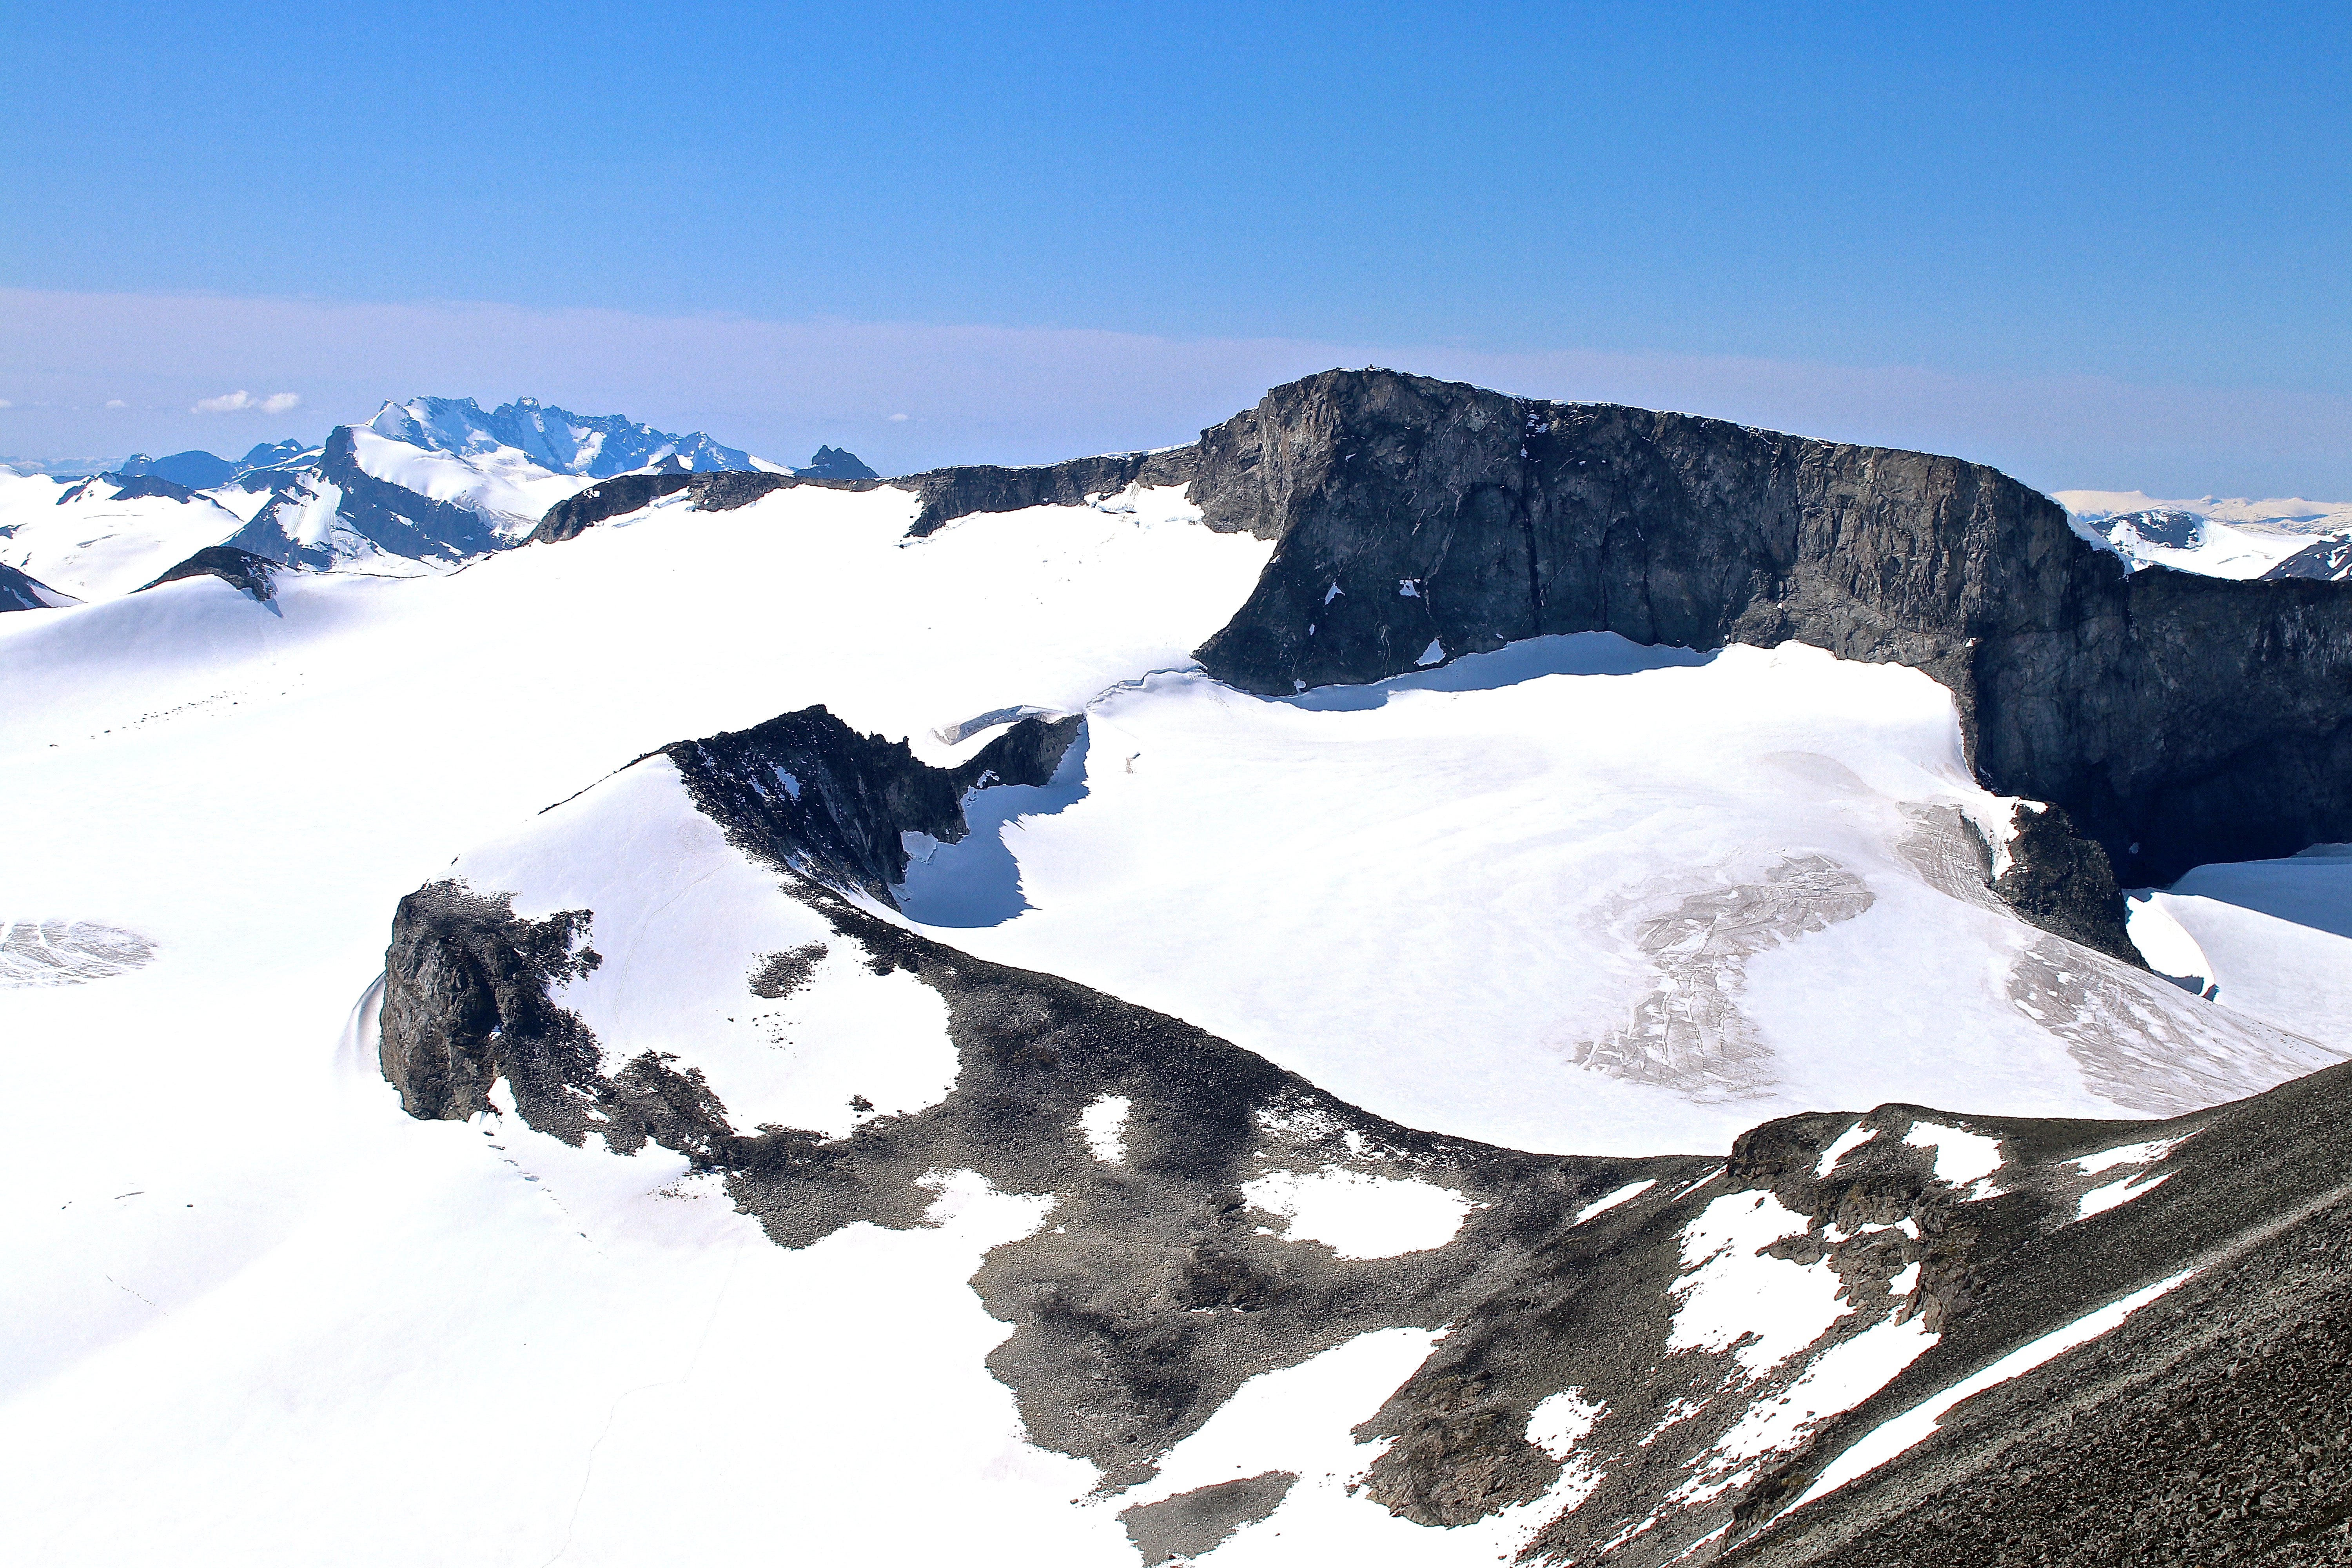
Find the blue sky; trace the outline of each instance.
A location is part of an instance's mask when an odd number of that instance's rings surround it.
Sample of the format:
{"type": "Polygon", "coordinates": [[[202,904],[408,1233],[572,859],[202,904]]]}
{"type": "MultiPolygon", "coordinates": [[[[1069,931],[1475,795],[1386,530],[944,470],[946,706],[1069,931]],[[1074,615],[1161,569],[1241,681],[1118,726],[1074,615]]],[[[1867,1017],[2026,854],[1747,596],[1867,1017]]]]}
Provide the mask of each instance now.
{"type": "Polygon", "coordinates": [[[1561,396],[1628,395],[1824,434],[1961,450],[2045,484],[2143,485],[2164,491],[2352,491],[2352,8],[2338,6],[1091,5],[171,7],[93,5],[11,10],[6,223],[0,232],[0,454],[42,456],[305,432],[412,392],[586,398],[795,458],[820,438],[880,453],[885,467],[1178,440],[1327,353],[1453,374],[1552,379],[1506,389],[1561,396]],[[240,389],[301,395],[300,416],[191,415],[198,399],[240,389]],[[664,362],[665,322],[700,346],[705,383],[664,362]],[[333,354],[304,340],[323,310],[342,324],[333,354]],[[999,338],[993,371],[968,363],[974,333],[999,338]]]}

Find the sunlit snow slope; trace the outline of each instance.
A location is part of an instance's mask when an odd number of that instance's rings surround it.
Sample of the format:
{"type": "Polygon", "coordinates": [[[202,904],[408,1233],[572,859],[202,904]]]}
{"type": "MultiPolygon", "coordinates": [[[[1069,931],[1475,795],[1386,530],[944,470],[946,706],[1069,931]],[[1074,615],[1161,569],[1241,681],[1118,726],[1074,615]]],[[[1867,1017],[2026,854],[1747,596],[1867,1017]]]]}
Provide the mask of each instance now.
{"type": "Polygon", "coordinates": [[[632,1502],[653,1475],[719,1540],[765,1529],[773,1449],[719,1464],[674,1447],[685,1410],[730,1404],[762,1431],[819,1404],[871,1411],[870,1442],[804,1426],[811,1482],[877,1515],[901,1505],[914,1479],[871,1469],[870,1454],[905,1411],[873,1395],[879,1366],[928,1403],[923,1490],[984,1537],[1007,1471],[1041,1465],[1063,1518],[1077,1467],[1009,1450],[1010,1398],[979,1361],[1001,1331],[962,1287],[985,1247],[1034,1222],[1034,1205],[946,1188],[947,1227],[782,1254],[726,1204],[668,1189],[685,1163],[656,1153],[631,1163],[410,1119],[346,1033],[383,959],[389,910],[468,845],[500,836],[651,747],[815,701],[943,756],[929,731],[1010,702],[1075,708],[1112,683],[1179,663],[1248,590],[1268,547],[1171,518],[1071,510],[977,520],[902,549],[912,498],[796,489],[723,514],[669,511],[429,580],[288,574],[267,605],[207,576],[91,606],[0,616],[0,790],[13,828],[0,926],[49,930],[83,960],[80,974],[0,974],[0,1029],[18,1103],[85,1109],[31,1119],[6,1149],[5,1446],[9,1540],[35,1561],[131,1563],[190,1551],[246,1563],[543,1561],[578,1531],[573,1561],[640,1560],[671,1534],[632,1502]],[[423,1461],[445,1474],[430,1508],[385,1509],[385,1480],[423,1461]],[[831,1394],[796,1347],[827,1344],[831,1394]],[[539,1171],[572,1173],[555,1200],[539,1171]]]}
{"type": "MultiPolygon", "coordinates": [[[[1758,1258],[1821,1219],[1713,1175],[1727,1136],[1781,1110],[1912,1099],[1992,1112],[2189,1109],[2310,1070],[2334,1053],[2041,935],[1985,896],[1973,823],[1997,839],[2008,810],[1968,782],[1948,696],[1921,675],[1792,647],[1695,655],[1591,637],[1535,643],[1375,688],[1266,701],[1208,682],[1188,656],[1245,597],[1273,547],[1200,528],[1177,491],[968,519],[909,542],[910,494],[795,488],[715,514],[675,503],[423,580],[285,573],[267,603],[207,576],[89,605],[0,616],[0,794],[11,814],[0,1027],[22,1116],[6,1152],[8,1360],[0,1391],[1,1529],[28,1561],[630,1563],[770,1541],[837,1561],[1126,1564],[1141,1537],[1114,1511],[1208,1484],[1291,1476],[1220,1560],[1296,1562],[1292,1528],[1359,1562],[1493,1561],[1583,1495],[1588,1436],[1720,1513],[1756,1467],[1936,1352],[1921,1268],[1895,1269],[1898,1226],[1831,1237],[1853,1256],[1758,1258]],[[735,1115],[835,1135],[952,1094],[940,994],[848,949],[688,803],[658,748],[817,703],[939,763],[966,760],[1020,712],[1085,713],[1087,732],[1052,784],[978,791],[970,838],[933,847],[904,887],[908,919],[982,957],[1049,969],[1217,1032],[1397,1122],[1543,1149],[1705,1155],[1565,1195],[1566,1246],[1644,1226],[1658,1340],[1756,1401],[1695,1421],[1629,1361],[1624,1392],[1590,1404],[1556,1381],[1528,1434],[1549,1458],[1528,1503],[1439,1533],[1350,1489],[1384,1448],[1360,1434],[1456,1315],[1287,1345],[1127,1497],[1079,1506],[1104,1470],[1047,1446],[987,1356],[1014,1334],[969,1284],[1001,1247],[1030,1236],[1058,1264],[1045,1201],[941,1169],[900,1230],[856,1222],[788,1251],[673,1153],[566,1147],[499,1108],[462,1123],[404,1117],[372,1055],[388,916],[404,894],[454,877],[535,917],[595,911],[559,998],[621,1053],[674,1052],[735,1115]],[[1766,1287],[1790,1291],[1762,1343],[1734,1333],[1766,1287]],[[798,952],[806,973],[766,997],[745,976],[798,952]]],[[[1255,1123],[1249,1244],[1325,1268],[1444,1268],[1478,1237],[1511,1238],[1511,1183],[1475,1188],[1480,1151],[1382,1148],[1295,1089],[1301,1112],[1255,1123]]],[[[1992,1136],[1903,1114],[1817,1129],[1803,1170],[1875,1162],[1937,1216],[1981,1197],[2004,1162],[1992,1136]]],[[[1075,1110],[1057,1153],[1103,1183],[1153,1135],[1123,1094],[1075,1110]]],[[[2168,1155],[2137,1149],[2101,1175],[2119,1186],[2168,1155]]]]}
{"type": "MultiPolygon", "coordinates": [[[[944,940],[987,957],[1064,974],[1201,1024],[1382,1115],[1518,1148],[1616,1153],[1716,1150],[1760,1119],[1823,1105],[1897,1100],[2022,1115],[2168,1115],[2252,1092],[2339,1059],[2282,1019],[2231,1012],[2029,927],[1985,890],[1985,843],[2005,838],[2011,806],[1969,779],[1949,695],[1916,670],[1843,661],[1799,644],[1703,656],[1590,634],[1524,643],[1429,674],[1283,700],[1248,697],[1194,674],[1167,674],[1094,704],[1083,789],[912,868],[903,906],[944,940]]],[[[1007,790],[975,813],[1018,810],[1023,792],[1007,790]]]]}

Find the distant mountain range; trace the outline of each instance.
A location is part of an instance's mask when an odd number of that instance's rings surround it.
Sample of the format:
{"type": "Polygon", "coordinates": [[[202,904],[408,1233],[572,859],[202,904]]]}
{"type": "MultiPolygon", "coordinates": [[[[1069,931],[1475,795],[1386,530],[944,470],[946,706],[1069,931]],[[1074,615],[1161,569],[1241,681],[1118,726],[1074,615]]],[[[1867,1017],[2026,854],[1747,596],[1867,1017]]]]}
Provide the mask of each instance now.
{"type": "Polygon", "coordinates": [[[2155,564],[2216,577],[2278,579],[2298,577],[2339,581],[2352,576],[2352,502],[2316,502],[2296,498],[2262,500],[2202,498],[2163,501],[2137,491],[2063,490],[2053,493],[2081,535],[2126,560],[2135,571],[2155,564]]]}
{"type": "MultiPolygon", "coordinates": [[[[236,460],[197,448],[157,458],[140,453],[104,473],[78,478],[0,471],[0,560],[59,603],[106,597],[136,590],[201,548],[222,544],[283,565],[409,576],[449,569],[521,542],[550,508],[596,481],[626,473],[755,472],[829,479],[874,479],[874,472],[847,451],[824,446],[805,468],[787,468],[697,432],[677,435],[618,415],[584,416],[525,397],[486,411],[471,398],[419,397],[386,404],[366,423],[336,426],[319,447],[289,440],[257,445],[236,460]]],[[[11,608],[29,608],[46,603],[28,588],[2,596],[11,608]]]]}

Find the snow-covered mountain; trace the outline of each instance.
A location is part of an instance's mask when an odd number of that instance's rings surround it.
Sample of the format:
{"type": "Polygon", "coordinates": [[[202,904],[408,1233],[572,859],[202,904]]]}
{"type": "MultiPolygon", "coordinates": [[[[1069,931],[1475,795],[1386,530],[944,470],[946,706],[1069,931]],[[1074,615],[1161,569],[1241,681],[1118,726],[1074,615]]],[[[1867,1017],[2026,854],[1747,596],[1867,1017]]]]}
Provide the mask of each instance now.
{"type": "MultiPolygon", "coordinates": [[[[52,577],[58,588],[84,600],[132,591],[202,546],[223,543],[290,566],[406,576],[446,570],[521,542],[552,506],[601,479],[626,472],[793,471],[695,434],[671,435],[617,416],[580,416],[526,398],[485,412],[470,399],[420,398],[385,405],[368,424],[336,426],[320,447],[288,441],[257,446],[236,462],[200,450],[131,460],[95,479],[64,482],[0,469],[0,563],[52,577]]],[[[872,479],[854,456],[824,447],[804,473],[817,479],[872,479]]]]}
{"type": "Polygon", "coordinates": [[[2260,500],[2209,498],[2162,501],[2137,491],[2062,490],[2053,494],[2086,537],[2130,563],[2135,570],[2155,564],[2215,576],[2242,578],[2297,576],[2337,580],[2352,577],[2352,502],[2313,502],[2295,498],[2260,500]]]}
{"type": "Polygon", "coordinates": [[[0,1407],[9,1537],[39,1561],[602,1562],[774,1549],[887,1564],[1588,1563],[2325,1561],[2346,1480],[2340,1255],[2351,1237],[2352,856],[2290,853],[2119,892],[2114,867],[2352,832],[2324,764],[2352,646],[2352,586],[2120,574],[2046,501],[1990,469],[1355,372],[1298,383],[1181,450],[872,483],[657,472],[595,481],[532,546],[416,579],[263,569],[232,553],[141,594],[0,621],[0,767],[16,822],[0,933],[0,1039],[70,1043],[11,1058],[22,1100],[98,1111],[23,1119],[5,1154],[13,1248],[0,1407]],[[553,650],[559,679],[484,680],[523,648],[553,650]],[[2225,789],[2235,825],[2171,811],[2225,789]],[[2242,662],[2292,630],[2296,661],[2242,662]]]}

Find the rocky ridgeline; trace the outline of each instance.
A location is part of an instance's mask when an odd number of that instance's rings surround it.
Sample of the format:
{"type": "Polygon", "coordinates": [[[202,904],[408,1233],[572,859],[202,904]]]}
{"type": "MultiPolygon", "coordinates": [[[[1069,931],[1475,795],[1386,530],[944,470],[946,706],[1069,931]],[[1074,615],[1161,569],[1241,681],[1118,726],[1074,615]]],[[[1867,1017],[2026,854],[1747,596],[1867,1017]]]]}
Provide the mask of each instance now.
{"type": "Polygon", "coordinates": [[[1549,403],[1384,371],[1332,371],[1281,387],[1186,447],[1020,469],[964,467],[893,481],[919,494],[918,533],[970,512],[1075,502],[1131,484],[1189,484],[1207,526],[1276,541],[1277,550],[1246,604],[1198,653],[1217,677],[1260,693],[1372,680],[1533,636],[1607,629],[1639,642],[1700,647],[1800,640],[1852,658],[1918,667],[1953,690],[1974,766],[1997,791],[2062,805],[2130,883],[2161,882],[2202,861],[2262,858],[2352,837],[2352,585],[2311,578],[2239,583],[2153,568],[2134,574],[2074,534],[2057,503],[1992,469],[1951,458],[1807,439],[1699,417],[1607,405],[1549,403]]]}

